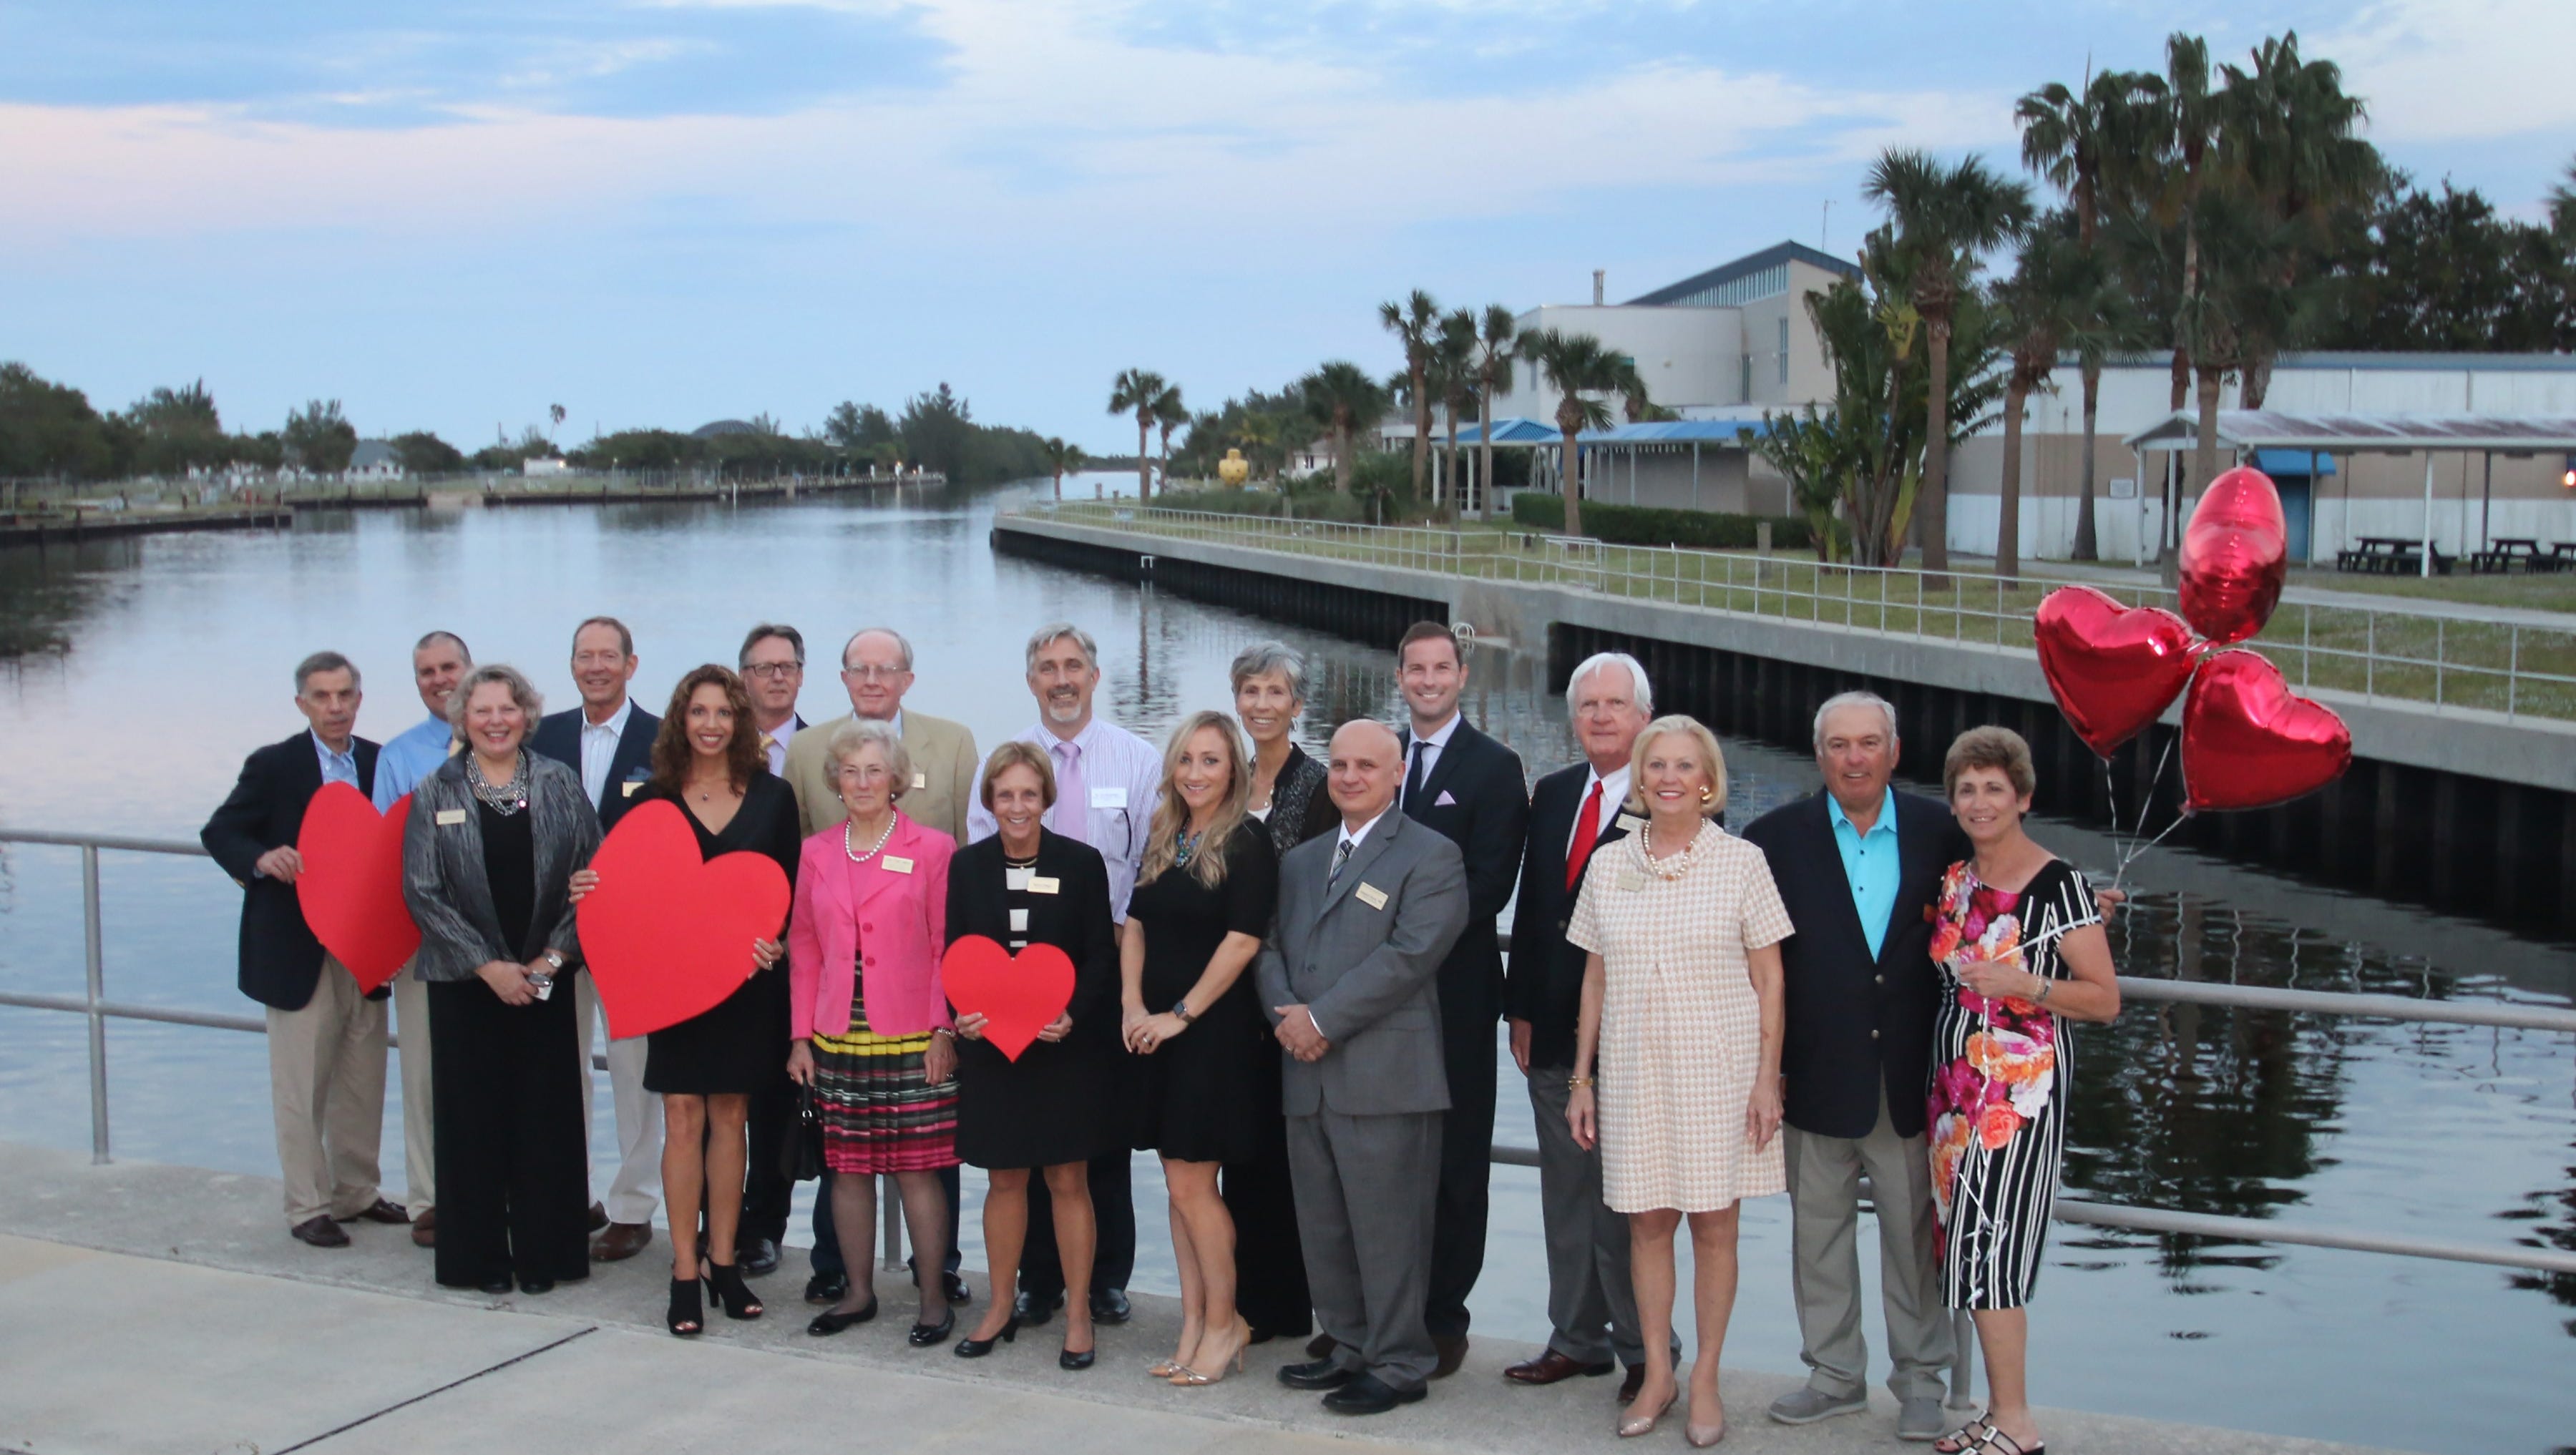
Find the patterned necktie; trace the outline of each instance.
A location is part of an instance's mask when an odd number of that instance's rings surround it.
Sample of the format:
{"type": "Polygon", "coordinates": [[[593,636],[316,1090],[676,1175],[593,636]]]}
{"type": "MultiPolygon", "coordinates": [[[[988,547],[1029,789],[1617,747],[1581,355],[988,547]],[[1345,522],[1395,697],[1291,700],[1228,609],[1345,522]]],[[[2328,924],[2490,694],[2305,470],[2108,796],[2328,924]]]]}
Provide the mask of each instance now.
{"type": "Polygon", "coordinates": [[[1336,884],[1340,873],[1352,854],[1355,842],[1345,837],[1339,844],[1328,877],[1328,889],[1336,884]]]}
{"type": "Polygon", "coordinates": [[[1052,745],[1051,752],[1056,764],[1058,796],[1053,828],[1058,835],[1080,842],[1088,842],[1088,794],[1080,763],[1081,751],[1077,744],[1060,741],[1052,745]]]}
{"type": "Polygon", "coordinates": [[[1576,823],[1573,840],[1567,858],[1566,888],[1570,894],[1577,888],[1599,835],[1600,812],[1604,794],[1604,785],[1596,779],[1576,823]]]}

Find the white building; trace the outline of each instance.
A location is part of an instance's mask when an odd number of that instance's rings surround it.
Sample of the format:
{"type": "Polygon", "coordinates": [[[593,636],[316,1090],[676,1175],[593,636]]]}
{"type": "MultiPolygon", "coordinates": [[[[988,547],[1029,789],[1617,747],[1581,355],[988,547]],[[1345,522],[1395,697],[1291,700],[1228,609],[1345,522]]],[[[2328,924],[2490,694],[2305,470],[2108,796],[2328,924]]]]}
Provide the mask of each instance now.
{"type": "Polygon", "coordinates": [[[403,459],[396,447],[388,440],[359,440],[343,473],[347,480],[397,480],[404,477],[403,459]]]}

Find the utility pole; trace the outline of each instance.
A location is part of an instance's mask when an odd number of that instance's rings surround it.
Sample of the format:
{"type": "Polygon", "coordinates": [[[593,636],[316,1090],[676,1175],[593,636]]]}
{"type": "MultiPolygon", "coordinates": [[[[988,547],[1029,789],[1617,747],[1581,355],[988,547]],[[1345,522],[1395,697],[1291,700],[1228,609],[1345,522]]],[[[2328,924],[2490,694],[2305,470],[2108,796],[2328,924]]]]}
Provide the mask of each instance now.
{"type": "Polygon", "coordinates": [[[1830,210],[1833,203],[1828,199],[1822,203],[1823,220],[1820,230],[1820,250],[1830,253],[1830,210]]]}

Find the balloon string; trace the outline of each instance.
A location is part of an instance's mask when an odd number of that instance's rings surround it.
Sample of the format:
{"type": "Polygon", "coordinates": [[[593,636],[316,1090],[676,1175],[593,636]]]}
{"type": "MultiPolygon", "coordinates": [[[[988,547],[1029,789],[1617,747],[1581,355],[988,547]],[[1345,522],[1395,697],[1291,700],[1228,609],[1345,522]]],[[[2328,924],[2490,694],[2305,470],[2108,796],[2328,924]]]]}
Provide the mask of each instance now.
{"type": "Polygon", "coordinates": [[[2145,852],[2159,844],[2181,824],[2186,816],[2178,813],[2174,820],[2152,839],[2137,844],[2125,853],[2116,868],[2112,887],[2115,891],[2120,888],[2128,867],[2145,852]]]}

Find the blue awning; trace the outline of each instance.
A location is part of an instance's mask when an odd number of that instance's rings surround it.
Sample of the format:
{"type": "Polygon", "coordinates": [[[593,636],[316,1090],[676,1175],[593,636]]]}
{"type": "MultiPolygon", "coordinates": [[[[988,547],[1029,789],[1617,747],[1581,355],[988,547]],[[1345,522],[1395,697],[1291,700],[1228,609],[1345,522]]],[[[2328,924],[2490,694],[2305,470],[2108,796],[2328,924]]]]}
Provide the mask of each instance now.
{"type": "Polygon", "coordinates": [[[2268,476],[2289,476],[2334,475],[2338,471],[2333,455],[2290,449],[2259,449],[2253,452],[2253,466],[2268,476]]]}
{"type": "Polygon", "coordinates": [[[1761,420],[1680,420],[1627,423],[1599,433],[1586,432],[1578,440],[1585,447],[1597,445],[1619,446],[1661,444],[1697,444],[1742,448],[1746,432],[1757,438],[1768,435],[1768,425],[1761,420]]]}

